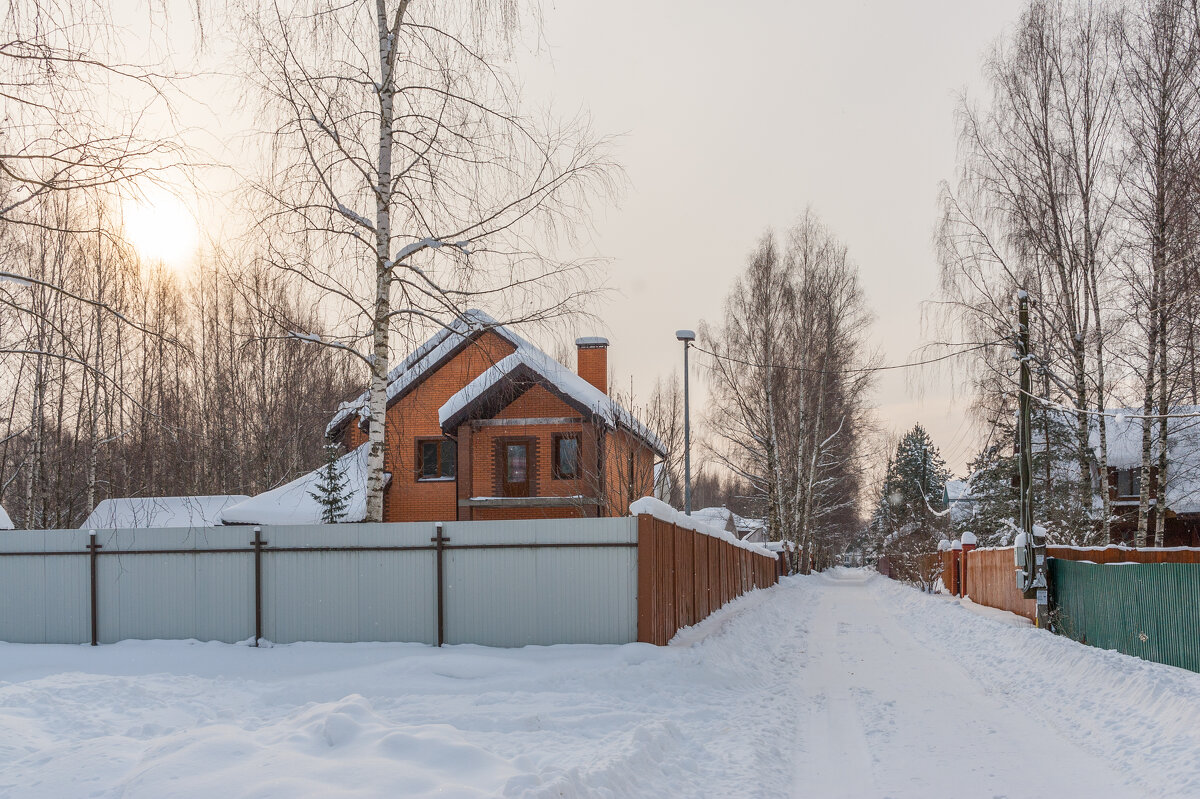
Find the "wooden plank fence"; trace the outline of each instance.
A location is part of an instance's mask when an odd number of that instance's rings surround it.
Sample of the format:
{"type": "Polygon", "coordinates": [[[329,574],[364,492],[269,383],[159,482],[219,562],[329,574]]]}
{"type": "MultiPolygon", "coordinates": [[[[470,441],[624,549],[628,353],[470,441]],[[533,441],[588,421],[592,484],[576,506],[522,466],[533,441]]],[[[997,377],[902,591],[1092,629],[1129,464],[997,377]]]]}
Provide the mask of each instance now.
{"type": "Polygon", "coordinates": [[[731,600],[754,589],[775,585],[778,579],[776,558],[772,555],[761,554],[715,537],[683,528],[643,513],[637,517],[638,548],[638,584],[637,619],[638,641],[664,646],[679,629],[696,624],[731,600]]]}
{"type": "MultiPolygon", "coordinates": [[[[941,553],[943,560],[943,581],[949,591],[955,594],[963,593],[958,586],[955,571],[955,559],[961,556],[963,564],[965,592],[975,603],[1005,610],[1033,620],[1036,616],[1036,605],[1034,600],[1024,598],[1016,586],[1014,557],[1012,547],[1002,548],[977,549],[960,553],[949,551],[941,553]]],[[[1200,563],[1200,548],[1187,548],[1135,549],[1121,546],[1112,545],[1104,547],[1081,547],[1047,546],[1047,557],[1065,561],[1084,561],[1100,564],[1127,563],[1200,563]]]]}

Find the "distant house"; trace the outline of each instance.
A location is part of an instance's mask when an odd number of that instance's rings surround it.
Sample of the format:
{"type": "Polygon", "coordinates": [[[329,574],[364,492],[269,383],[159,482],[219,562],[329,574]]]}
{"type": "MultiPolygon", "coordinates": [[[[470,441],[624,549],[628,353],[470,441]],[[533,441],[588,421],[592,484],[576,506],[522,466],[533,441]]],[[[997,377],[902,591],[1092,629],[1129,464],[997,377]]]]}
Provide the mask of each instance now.
{"type": "MultiPolygon", "coordinates": [[[[384,466],[391,476],[383,495],[385,522],[625,515],[631,502],[655,492],[655,465],[665,450],[652,432],[607,394],[607,339],[578,338],[578,373],[572,371],[483,312],[470,311],[409,354],[388,375],[384,466]]],[[[364,518],[368,393],[342,405],[327,427],[327,435],[350,451],[343,459],[354,511],[345,521],[364,518]]],[[[316,480],[315,473],[228,510],[222,517],[228,523],[308,523],[319,518],[318,505],[304,498],[316,480]]]]}
{"type": "Polygon", "coordinates": [[[735,514],[734,520],[741,540],[754,543],[767,543],[769,539],[769,530],[765,519],[758,519],[739,516],[735,514]]]}
{"type": "Polygon", "coordinates": [[[739,532],[735,521],[736,515],[726,507],[709,507],[692,511],[692,517],[709,525],[718,528],[735,535],[739,532]]]}
{"type": "MultiPolygon", "coordinates": [[[[1091,415],[1089,426],[1089,460],[1094,512],[1099,513],[1103,503],[1103,491],[1107,491],[1114,517],[1110,543],[1133,543],[1137,528],[1141,486],[1142,446],[1142,408],[1118,408],[1106,411],[1107,474],[1100,475],[1100,440],[1098,419],[1091,415]]],[[[1200,406],[1174,406],[1168,421],[1166,495],[1162,510],[1165,514],[1164,541],[1165,546],[1200,546],[1200,416],[1200,406]]],[[[1078,480],[1079,468],[1076,459],[1059,457],[1048,465],[1056,481],[1067,482],[1078,480]]],[[[1159,505],[1155,492],[1159,446],[1157,440],[1152,440],[1152,467],[1150,471],[1150,530],[1154,528],[1159,505]]],[[[949,484],[946,499],[968,516],[974,511],[969,485],[953,501],[949,484]]],[[[1054,411],[1058,416],[1057,423],[1067,430],[1068,440],[1076,420],[1073,411],[1054,411]]],[[[1045,437],[1035,423],[1032,442],[1035,455],[1046,452],[1045,437]]],[[[1157,439],[1157,421],[1151,420],[1153,439],[1157,439]]],[[[1015,473],[1012,477],[1014,490],[1018,479],[1015,473]]],[[[960,518],[956,509],[954,519],[960,518]]]]}
{"type": "Polygon", "coordinates": [[[109,499],[101,501],[83,523],[79,529],[106,529],[203,527],[221,524],[221,512],[227,508],[248,499],[247,495],[216,495],[210,496],[158,497],[144,497],[109,499]]]}
{"type": "Polygon", "coordinates": [[[949,509],[951,522],[955,524],[965,522],[975,515],[976,500],[971,493],[969,480],[947,480],[943,496],[943,506],[949,509]]]}
{"type": "Polygon", "coordinates": [[[710,507],[693,511],[692,516],[711,525],[725,530],[735,535],[741,540],[756,543],[764,543],[768,541],[767,528],[765,520],[742,517],[725,507],[710,507]]]}
{"type": "MultiPolygon", "coordinates": [[[[1141,489],[1142,429],[1141,409],[1126,408],[1111,411],[1106,424],[1107,473],[1102,480],[1098,468],[1100,448],[1098,424],[1093,420],[1089,439],[1093,450],[1092,479],[1099,503],[1099,490],[1108,490],[1115,517],[1112,538],[1114,543],[1132,543],[1136,532],[1141,489]]],[[[1162,508],[1165,514],[1164,535],[1165,546],[1200,546],[1200,418],[1187,416],[1200,413],[1200,406],[1176,406],[1171,412],[1179,416],[1168,420],[1166,497],[1162,508]]],[[[1149,494],[1151,499],[1150,528],[1153,532],[1159,505],[1155,492],[1158,471],[1156,466],[1150,470],[1149,494]]],[[[1159,449],[1156,441],[1152,447],[1153,463],[1157,463],[1159,449]]],[[[1156,432],[1157,422],[1151,419],[1152,430],[1156,432]]]]}
{"type": "Polygon", "coordinates": [[[0,530],[11,530],[15,528],[9,516],[3,507],[4,506],[0,506],[0,530]]]}

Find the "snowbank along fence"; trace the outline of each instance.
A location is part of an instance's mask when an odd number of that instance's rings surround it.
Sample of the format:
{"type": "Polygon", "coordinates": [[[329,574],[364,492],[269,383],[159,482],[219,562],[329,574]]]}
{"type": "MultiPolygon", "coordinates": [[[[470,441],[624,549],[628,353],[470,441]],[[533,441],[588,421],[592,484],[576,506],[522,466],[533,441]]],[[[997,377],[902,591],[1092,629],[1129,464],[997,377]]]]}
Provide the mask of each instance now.
{"type": "MultiPolygon", "coordinates": [[[[1200,672],[1200,548],[1063,547],[1047,547],[1052,630],[1081,642],[1200,672]]],[[[1016,586],[1012,547],[943,553],[943,582],[952,594],[969,596],[974,602],[1035,619],[1035,602],[1024,598],[1016,586]]]]}
{"type": "MultiPolygon", "coordinates": [[[[682,584],[640,540],[638,518],[251,527],[247,526],[121,530],[12,531],[0,534],[0,640],[31,643],[106,643],[126,639],[194,639],[234,642],[263,639],[280,643],[299,641],[396,641],[514,646],[566,643],[625,643],[642,639],[639,602],[657,607],[672,600],[682,584]]],[[[705,613],[697,618],[695,607],[678,618],[692,624],[754,583],[717,574],[723,587],[705,595],[705,613]]],[[[693,548],[720,553],[737,546],[687,530],[687,539],[709,539],[693,548]]],[[[730,573],[742,562],[726,554],[730,573]]]]}

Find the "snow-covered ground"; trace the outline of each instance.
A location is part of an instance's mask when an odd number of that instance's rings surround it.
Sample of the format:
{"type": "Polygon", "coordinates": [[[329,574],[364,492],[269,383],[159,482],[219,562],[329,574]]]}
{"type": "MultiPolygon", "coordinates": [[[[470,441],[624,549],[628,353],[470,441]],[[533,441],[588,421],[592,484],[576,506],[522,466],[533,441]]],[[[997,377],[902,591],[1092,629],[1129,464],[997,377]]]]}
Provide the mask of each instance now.
{"type": "Polygon", "coordinates": [[[373,797],[377,796],[670,797],[1200,796],[1200,675],[1103,652],[860,572],[844,571],[799,579],[742,598],[663,649],[645,645],[532,647],[521,650],[382,644],[300,644],[263,649],[191,642],[130,642],[102,647],[0,645],[0,797],[373,797]]]}

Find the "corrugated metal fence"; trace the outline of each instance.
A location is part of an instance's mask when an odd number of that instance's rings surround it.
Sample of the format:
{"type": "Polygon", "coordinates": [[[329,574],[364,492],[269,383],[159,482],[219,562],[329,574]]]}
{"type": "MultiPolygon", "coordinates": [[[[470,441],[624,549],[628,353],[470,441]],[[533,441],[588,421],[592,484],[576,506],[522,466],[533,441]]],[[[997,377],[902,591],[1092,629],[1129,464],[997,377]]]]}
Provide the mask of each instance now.
{"type": "Polygon", "coordinates": [[[1193,563],[1133,563],[1109,565],[1053,559],[1049,563],[1054,631],[1084,643],[1195,671],[1200,671],[1200,565],[1193,563]]]}
{"type": "Polygon", "coordinates": [[[647,515],[637,516],[637,531],[639,574],[637,620],[638,640],[660,645],[666,644],[679,629],[695,624],[729,601],[754,589],[774,585],[778,579],[776,558],[736,546],[721,539],[691,531],[647,515]]]}
{"type": "Polygon", "coordinates": [[[281,643],[300,641],[395,641],[520,646],[532,644],[666,642],[679,627],[693,624],[741,593],[775,583],[775,558],[643,516],[632,518],[386,524],[102,530],[92,537],[82,530],[18,531],[0,533],[0,641],[32,643],[106,643],[126,639],[195,639],[233,642],[260,639],[281,643]]]}
{"type": "Polygon", "coordinates": [[[85,530],[19,531],[0,533],[0,641],[39,643],[105,643],[124,639],[189,638],[235,642],[259,637],[272,641],[390,641],[472,643],[500,646],[565,643],[623,643],[636,640],[637,530],[635,518],[265,527],[258,534],[248,526],[182,529],[102,530],[92,540],[85,530]]]}
{"type": "MultiPolygon", "coordinates": [[[[1084,643],[1200,672],[1200,548],[1061,547],[1047,547],[1050,582],[1051,623],[1053,631],[1084,643]]],[[[942,553],[945,585],[951,593],[963,593],[979,604],[1002,609],[1033,619],[1037,616],[1034,600],[1025,599],[1016,586],[1015,564],[1012,547],[942,553]],[[960,562],[963,574],[961,587],[956,578],[956,567],[960,562]]]]}

